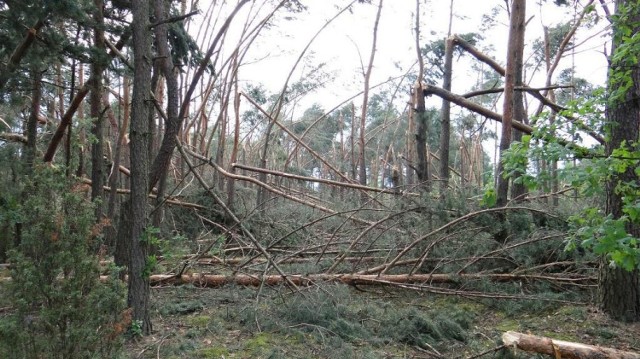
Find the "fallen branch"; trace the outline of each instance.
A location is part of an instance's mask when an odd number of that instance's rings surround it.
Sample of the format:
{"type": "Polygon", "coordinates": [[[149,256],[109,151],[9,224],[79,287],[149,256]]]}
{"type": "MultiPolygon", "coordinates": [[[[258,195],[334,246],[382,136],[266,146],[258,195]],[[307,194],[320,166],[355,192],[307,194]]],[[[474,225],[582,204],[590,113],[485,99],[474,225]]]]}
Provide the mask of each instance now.
{"type": "MultiPolygon", "coordinates": [[[[386,193],[394,195],[398,195],[399,193],[394,192],[393,189],[385,188],[376,188],[358,184],[347,182],[343,182],[313,177],[303,176],[277,171],[259,168],[237,163],[232,163],[230,167],[256,172],[264,173],[282,177],[304,181],[328,184],[342,187],[351,188],[382,193],[386,193]]],[[[417,193],[404,193],[402,195],[419,196],[417,193]]]]}
{"type": "MultiPolygon", "coordinates": [[[[572,277],[525,275],[495,274],[467,274],[461,275],[439,274],[416,274],[412,275],[402,274],[378,275],[344,274],[279,275],[266,275],[262,276],[240,275],[225,275],[194,273],[185,273],[181,275],[163,274],[153,275],[149,278],[151,285],[178,285],[191,284],[198,287],[219,287],[229,284],[234,284],[244,286],[255,286],[266,285],[273,286],[287,283],[299,286],[309,286],[319,282],[332,282],[350,285],[382,285],[431,283],[430,284],[456,283],[466,280],[486,279],[498,282],[537,280],[550,280],[570,283],[579,282],[595,282],[595,278],[587,277],[572,277]]],[[[101,276],[101,280],[106,280],[107,276],[101,276]]]]}
{"type": "Polygon", "coordinates": [[[26,144],[27,142],[27,138],[21,134],[13,133],[9,133],[3,132],[1,133],[0,134],[0,140],[7,142],[18,142],[26,144]]]}
{"type": "MultiPolygon", "coordinates": [[[[186,208],[191,208],[203,210],[207,207],[194,203],[184,202],[174,199],[165,199],[164,202],[168,204],[174,205],[186,208]]],[[[119,188],[115,191],[120,194],[130,194],[132,190],[126,189],[121,189],[119,188]]],[[[92,181],[87,178],[81,178],[80,181],[86,184],[92,185],[92,181]]],[[[107,192],[111,191],[111,187],[107,186],[103,186],[103,190],[107,192]]],[[[148,196],[149,198],[156,199],[157,195],[150,193],[148,196]]]]}
{"type": "Polygon", "coordinates": [[[549,355],[555,358],[572,359],[601,359],[605,358],[626,359],[640,359],[640,354],[636,353],[623,351],[615,349],[558,340],[549,338],[509,331],[502,334],[502,340],[505,345],[520,349],[528,352],[532,352],[549,355]]]}

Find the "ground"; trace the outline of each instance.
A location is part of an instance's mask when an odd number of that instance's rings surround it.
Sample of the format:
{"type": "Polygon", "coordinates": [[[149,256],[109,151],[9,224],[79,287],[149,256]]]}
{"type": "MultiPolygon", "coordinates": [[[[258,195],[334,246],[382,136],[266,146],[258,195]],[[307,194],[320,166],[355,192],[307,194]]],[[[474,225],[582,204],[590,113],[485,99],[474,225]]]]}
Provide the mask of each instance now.
{"type": "MultiPolygon", "coordinates": [[[[153,336],[129,340],[126,352],[133,358],[433,358],[437,352],[446,358],[469,358],[499,346],[502,333],[511,330],[559,339],[640,352],[640,324],[625,324],[612,321],[591,305],[521,302],[466,298],[418,293],[394,288],[369,287],[353,288],[342,285],[327,284],[293,293],[285,288],[246,288],[233,286],[206,289],[189,286],[153,288],[153,336]]],[[[513,353],[502,350],[481,356],[487,358],[536,358],[541,356],[521,352],[513,353]]]]}

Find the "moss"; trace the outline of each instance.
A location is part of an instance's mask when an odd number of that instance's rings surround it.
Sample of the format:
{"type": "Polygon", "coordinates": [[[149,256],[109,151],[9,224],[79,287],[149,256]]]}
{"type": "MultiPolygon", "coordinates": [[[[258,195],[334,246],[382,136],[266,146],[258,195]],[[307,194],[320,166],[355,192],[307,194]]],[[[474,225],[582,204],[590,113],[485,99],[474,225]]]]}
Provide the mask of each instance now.
{"type": "Polygon", "coordinates": [[[205,315],[196,315],[198,316],[194,316],[187,318],[187,324],[198,328],[206,328],[211,322],[211,316],[205,315]]]}
{"type": "Polygon", "coordinates": [[[218,359],[224,357],[229,356],[229,352],[227,348],[223,347],[209,347],[211,348],[206,348],[198,350],[198,358],[214,359],[218,359]]]}
{"type": "Polygon", "coordinates": [[[567,316],[573,319],[574,320],[583,321],[587,319],[587,308],[583,307],[570,306],[566,306],[561,308],[555,313],[556,315],[567,316]]]}
{"type": "Polygon", "coordinates": [[[520,322],[514,319],[502,319],[496,326],[497,329],[504,332],[507,331],[519,331],[521,327],[520,322]]]}
{"type": "Polygon", "coordinates": [[[252,354],[260,354],[265,349],[270,346],[269,342],[270,342],[271,337],[270,333],[262,332],[251,338],[245,341],[244,349],[252,354]]]}

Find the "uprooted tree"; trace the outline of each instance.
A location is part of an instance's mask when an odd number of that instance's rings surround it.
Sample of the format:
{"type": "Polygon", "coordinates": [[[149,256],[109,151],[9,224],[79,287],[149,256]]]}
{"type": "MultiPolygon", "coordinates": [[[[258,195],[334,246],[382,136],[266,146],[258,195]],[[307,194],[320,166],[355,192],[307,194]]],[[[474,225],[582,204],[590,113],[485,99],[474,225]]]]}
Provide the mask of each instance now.
{"type": "MultiPolygon", "coordinates": [[[[49,3],[48,14],[17,1],[0,6],[0,36],[8,45],[0,51],[3,69],[0,81],[0,257],[13,272],[10,284],[19,303],[11,314],[11,329],[28,322],[17,335],[28,345],[28,334],[66,335],[41,325],[43,320],[92,324],[84,346],[63,349],[107,352],[106,346],[117,343],[123,325],[143,335],[152,331],[149,307],[152,286],[190,284],[207,288],[225,285],[302,287],[329,282],[355,286],[380,285],[441,295],[572,304],[586,302],[585,292],[599,284],[601,305],[614,319],[639,321],[637,172],[638,148],[637,64],[628,62],[640,52],[636,38],[638,5],[619,0],[613,13],[592,1],[577,4],[572,20],[548,30],[531,60],[525,56],[525,0],[508,1],[508,11],[494,14],[510,22],[508,52],[501,66],[481,32],[431,38],[424,22],[425,8],[417,0],[411,24],[413,52],[405,54],[418,64],[377,83],[384,59],[378,55],[390,3],[354,0],[337,8],[298,49],[274,88],[255,82],[250,70],[268,37],[307,10],[299,1],[257,1],[215,2],[210,10],[199,14],[185,2],[137,0],[130,1],[91,1],[49,3]],[[333,24],[360,12],[370,13],[371,39],[357,45],[371,49],[354,79],[358,91],[329,105],[307,98],[333,89],[334,73],[314,57],[316,43],[333,24]],[[613,43],[607,92],[585,85],[580,93],[573,66],[554,75],[581,28],[596,26],[593,13],[606,13],[613,22],[613,43]],[[41,313],[50,292],[32,294],[31,283],[50,289],[73,289],[55,298],[108,307],[93,321],[64,311],[41,313]],[[478,75],[474,85],[461,94],[455,77],[464,77],[463,58],[478,75]],[[98,282],[117,277],[128,282],[128,310],[124,310],[119,284],[98,282]],[[488,142],[496,146],[500,145],[495,168],[486,149],[488,142]],[[188,25],[196,15],[205,25],[197,36],[188,25]],[[440,108],[430,107],[433,94],[442,100],[440,108]],[[95,298],[107,292],[108,303],[95,298]],[[111,339],[102,344],[95,336],[111,339]]],[[[34,338],[38,347],[50,339],[34,338]]],[[[451,25],[455,7],[450,3],[451,25]]]]}

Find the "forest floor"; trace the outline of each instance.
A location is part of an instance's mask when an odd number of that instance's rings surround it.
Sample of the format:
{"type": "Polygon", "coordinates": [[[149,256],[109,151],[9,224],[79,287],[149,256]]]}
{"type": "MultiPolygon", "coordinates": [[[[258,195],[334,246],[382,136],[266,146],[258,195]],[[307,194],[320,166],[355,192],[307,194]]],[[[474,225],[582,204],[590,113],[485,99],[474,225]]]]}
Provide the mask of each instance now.
{"type": "Polygon", "coordinates": [[[504,350],[490,351],[501,346],[501,335],[506,331],[515,331],[564,340],[640,352],[640,324],[625,324],[612,321],[592,306],[540,301],[500,300],[493,298],[475,299],[419,293],[395,288],[371,287],[351,287],[335,284],[325,284],[295,292],[283,287],[258,289],[233,286],[206,289],[189,286],[154,288],[152,316],[154,330],[152,335],[128,342],[127,352],[131,358],[425,358],[543,358],[534,354],[504,350]]]}

